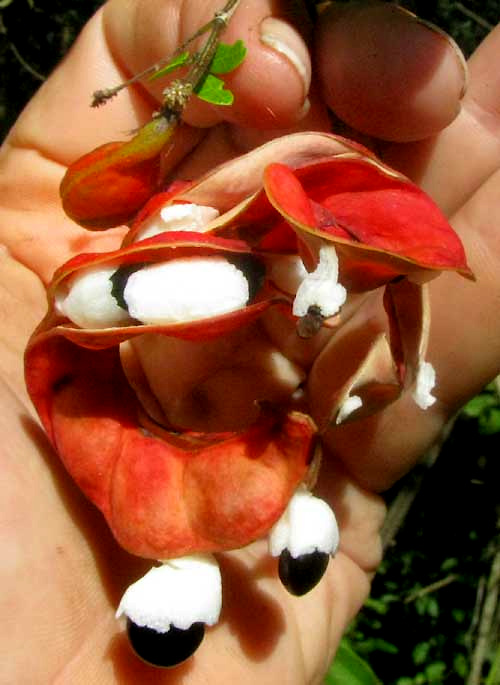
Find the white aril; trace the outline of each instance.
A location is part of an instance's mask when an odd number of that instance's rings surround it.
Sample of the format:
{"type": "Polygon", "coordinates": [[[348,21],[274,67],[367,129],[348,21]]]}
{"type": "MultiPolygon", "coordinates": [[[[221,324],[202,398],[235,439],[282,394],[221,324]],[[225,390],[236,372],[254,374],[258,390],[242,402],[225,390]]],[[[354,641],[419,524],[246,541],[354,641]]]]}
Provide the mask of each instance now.
{"type": "Polygon", "coordinates": [[[144,323],[153,325],[175,322],[184,322],[207,318],[237,310],[245,306],[249,298],[249,285],[244,273],[223,257],[189,257],[147,266],[131,274],[128,279],[123,294],[130,316],[144,323]]]}
{"type": "Polygon", "coordinates": [[[293,558],[299,557],[316,552],[321,552],[331,555],[336,552],[339,542],[339,531],[336,519],[332,510],[326,502],[312,495],[305,487],[301,486],[292,497],[286,509],[280,518],[274,525],[269,534],[269,548],[271,556],[279,556],[284,550],[288,550],[293,558]]]}
{"type": "Polygon", "coordinates": [[[154,567],[140,579],[131,585],[124,594],[116,613],[117,618],[124,615],[138,626],[153,629],[160,633],[166,632],[173,626],[182,630],[188,629],[193,623],[201,622],[207,625],[213,625],[218,621],[222,602],[222,592],[220,571],[214,556],[207,554],[199,554],[166,561],[160,566],[154,567]]]}
{"type": "Polygon", "coordinates": [[[56,293],[55,302],[57,311],[68,318],[79,327],[86,328],[104,328],[123,325],[130,322],[130,317],[126,311],[118,305],[111,293],[112,285],[110,278],[116,271],[117,266],[106,266],[98,265],[87,269],[83,269],[73,277],[56,293]]]}
{"type": "Polygon", "coordinates": [[[206,226],[213,220],[220,216],[218,210],[213,207],[193,204],[189,204],[177,203],[168,205],[164,207],[145,220],[139,232],[136,234],[135,241],[143,240],[168,231],[184,231],[203,232],[206,226]]]}
{"type": "Polygon", "coordinates": [[[338,281],[339,272],[337,255],[334,247],[330,245],[321,247],[319,251],[319,261],[315,270],[307,274],[298,287],[293,306],[293,316],[302,317],[306,315],[310,307],[317,307],[323,317],[330,317],[337,313],[346,300],[347,294],[346,290],[338,281]]]}

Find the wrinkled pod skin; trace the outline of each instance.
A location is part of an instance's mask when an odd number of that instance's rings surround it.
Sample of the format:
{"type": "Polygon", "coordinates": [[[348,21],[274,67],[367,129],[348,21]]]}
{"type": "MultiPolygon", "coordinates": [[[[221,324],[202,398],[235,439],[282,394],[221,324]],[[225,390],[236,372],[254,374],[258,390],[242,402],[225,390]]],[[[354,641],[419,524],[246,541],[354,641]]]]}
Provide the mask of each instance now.
{"type": "MultiPolygon", "coordinates": [[[[355,395],[358,404],[349,421],[381,409],[415,383],[425,355],[429,325],[429,308],[422,282],[447,269],[473,279],[460,241],[436,205],[409,180],[381,163],[369,151],[348,140],[322,133],[300,133],[276,139],[207,173],[195,182],[177,183],[168,191],[152,197],[135,218],[120,250],[110,253],[79,255],[59,268],[48,290],[49,311],[31,338],[26,353],[26,378],[28,390],[50,440],[78,486],[102,512],[119,544],[131,553],[153,559],[171,559],[187,554],[237,549],[267,534],[282,514],[294,492],[305,481],[320,444],[318,433],[343,418],[347,401],[355,395]],[[309,364],[308,394],[298,409],[291,398],[280,405],[263,403],[256,419],[242,428],[212,432],[177,428],[163,421],[139,395],[122,367],[120,345],[146,334],[193,341],[220,340],[250,326],[258,326],[274,311],[293,327],[298,322],[292,311],[295,292],[284,287],[269,266],[278,257],[300,257],[309,273],[317,267],[323,247],[333,248],[338,258],[338,280],[352,297],[383,287],[387,326],[385,332],[368,329],[355,339],[342,336],[342,307],[335,317],[320,317],[318,327],[330,328],[338,338],[340,364],[329,370],[327,402],[315,401],[315,387],[323,381],[320,361],[309,364]],[[266,275],[253,297],[237,310],[192,321],[146,324],[133,320],[120,326],[92,329],[77,326],[57,308],[58,294],[86,269],[107,266],[149,265],[207,256],[234,260],[248,255],[266,266],[266,275]],[[168,230],[141,240],[141,228],[165,207],[186,204],[215,208],[219,215],[200,231],[168,230]]],[[[70,167],[64,191],[66,212],[75,217],[81,204],[81,188],[76,186],[74,198],[67,190],[73,172],[70,167]]],[[[107,220],[91,208],[93,226],[103,227],[107,220]]],[[[139,198],[125,198],[134,211],[143,203],[144,188],[139,198]]],[[[131,219],[128,211],[113,211],[120,221],[131,219]]],[[[296,594],[301,594],[303,580],[299,578],[296,594]]],[[[74,165],[80,173],[86,162],[74,165]]],[[[326,566],[322,557],[315,567],[326,566]]]]}

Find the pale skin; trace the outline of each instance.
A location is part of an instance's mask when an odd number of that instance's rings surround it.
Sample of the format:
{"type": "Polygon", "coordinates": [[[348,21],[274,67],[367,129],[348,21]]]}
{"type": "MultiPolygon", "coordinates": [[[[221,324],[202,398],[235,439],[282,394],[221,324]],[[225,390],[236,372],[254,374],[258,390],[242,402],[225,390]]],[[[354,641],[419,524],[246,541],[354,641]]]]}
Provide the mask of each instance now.
{"type": "MultiPolygon", "coordinates": [[[[407,472],[462,403],[498,373],[500,364],[500,230],[500,79],[497,66],[500,53],[500,29],[493,31],[469,62],[469,84],[463,99],[464,72],[453,48],[440,36],[391,10],[358,10],[354,23],[404,55],[409,82],[402,89],[400,77],[388,78],[384,91],[392,107],[374,101],[369,112],[352,111],[357,126],[367,132],[406,142],[375,142],[384,159],[418,181],[444,209],[463,239],[476,284],[449,273],[432,284],[433,320],[428,357],[438,372],[437,403],[424,413],[405,397],[376,417],[335,429],[328,437],[319,489],[337,511],[342,535],[341,549],[318,588],[301,599],[290,597],[277,581],[275,563],[269,562],[260,543],[244,551],[220,556],[224,586],[224,607],[219,626],[209,631],[196,657],[174,671],[157,671],[135,659],[113,614],[124,589],[150,566],[118,548],[99,513],[78,492],[48,444],[24,389],[22,358],[27,339],[46,309],[44,287],[56,267],[76,252],[108,249],[116,244],[122,229],[92,235],[68,221],[60,207],[57,190],[66,165],[97,145],[118,138],[149,118],[161,86],[152,94],[138,88],[98,110],[88,110],[89,94],[161,58],[211,16],[220,3],[171,0],[112,0],[92,19],[68,57],[44,85],[18,121],[1,151],[1,235],[0,306],[2,314],[0,425],[2,429],[0,519],[2,547],[0,613],[3,623],[1,663],[4,682],[27,683],[286,683],[290,685],[320,682],[348,621],[359,611],[380,556],[378,533],[385,511],[378,493],[407,472]],[[425,64],[409,51],[413,39],[436,46],[435,59],[425,64]],[[398,47],[391,41],[392,20],[407,32],[398,47]],[[390,132],[369,130],[378,116],[390,132]]],[[[311,74],[308,45],[313,45],[305,14],[297,7],[278,28],[304,63],[301,77],[289,60],[258,41],[258,26],[263,17],[278,16],[276,3],[260,0],[241,4],[224,39],[243,38],[250,49],[248,59],[230,80],[238,104],[230,111],[192,103],[185,118],[195,128],[183,132],[172,160],[183,162],[175,174],[188,178],[283,131],[329,127],[326,111],[335,83],[347,105],[343,116],[349,118],[350,77],[345,70],[360,41],[346,26],[353,16],[336,14],[323,18],[314,43],[317,52],[309,112],[304,116],[303,105],[311,74]],[[193,144],[204,137],[195,159],[188,154],[193,144]],[[302,26],[302,37],[291,25],[302,26]]],[[[377,64],[359,61],[362,78],[371,79],[376,66],[387,74],[401,63],[388,48],[377,51],[377,64]]]]}

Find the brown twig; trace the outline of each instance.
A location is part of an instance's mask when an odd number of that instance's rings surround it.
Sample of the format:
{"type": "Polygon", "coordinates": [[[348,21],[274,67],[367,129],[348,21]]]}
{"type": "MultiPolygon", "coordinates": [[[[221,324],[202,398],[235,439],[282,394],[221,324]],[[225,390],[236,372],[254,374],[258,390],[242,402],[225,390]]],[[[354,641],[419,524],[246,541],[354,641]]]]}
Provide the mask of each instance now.
{"type": "Polygon", "coordinates": [[[9,46],[14,55],[23,68],[31,74],[36,79],[41,81],[45,81],[45,77],[32,67],[21,55],[14,44],[11,42],[9,42],[9,46]]]}
{"type": "Polygon", "coordinates": [[[483,604],[487,580],[485,576],[481,576],[478,582],[474,607],[471,622],[465,638],[465,643],[469,653],[471,653],[474,640],[474,635],[476,634],[479,624],[481,616],[481,608],[483,604]]]}
{"type": "Polygon", "coordinates": [[[490,31],[494,28],[492,24],[476,13],[469,9],[460,2],[455,2],[454,7],[468,17],[475,21],[478,25],[487,30],[490,31]]]}
{"type": "Polygon", "coordinates": [[[466,685],[479,685],[482,681],[482,676],[483,666],[486,659],[489,648],[491,646],[492,630],[498,603],[500,584],[500,541],[498,541],[496,551],[494,555],[486,588],[486,592],[481,612],[478,631],[478,635],[471,659],[471,666],[466,685]]]}
{"type": "Polygon", "coordinates": [[[437,591],[446,586],[457,580],[458,576],[455,574],[450,574],[444,578],[426,586],[413,591],[408,594],[404,599],[404,603],[410,603],[414,601],[420,597],[422,597],[437,591]]]}

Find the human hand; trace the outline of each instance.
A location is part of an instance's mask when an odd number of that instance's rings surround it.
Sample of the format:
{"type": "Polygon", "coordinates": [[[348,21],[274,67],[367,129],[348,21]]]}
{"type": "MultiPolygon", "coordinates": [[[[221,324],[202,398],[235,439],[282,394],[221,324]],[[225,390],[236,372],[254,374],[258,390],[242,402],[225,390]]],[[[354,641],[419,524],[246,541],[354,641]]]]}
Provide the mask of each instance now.
{"type": "MultiPolygon", "coordinates": [[[[156,34],[156,25],[177,26],[176,19],[161,22],[159,14],[171,8],[155,3],[137,3],[137,18],[128,18],[136,6],[113,1],[106,10],[104,25],[99,14],[93,19],[72,52],[23,114],[3,151],[2,240],[11,253],[4,257],[2,300],[5,320],[1,364],[5,386],[2,419],[9,442],[4,447],[5,494],[3,498],[4,587],[8,588],[4,648],[11,682],[83,681],[124,682],[226,681],[254,682],[256,678],[292,683],[319,682],[345,626],[360,606],[379,555],[377,534],[384,508],[373,492],[387,486],[408,469],[439,432],[447,415],[497,371],[499,330],[494,330],[493,309],[498,292],[493,265],[495,247],[494,222],[495,117],[482,115],[481,106],[494,111],[498,103],[482,84],[490,79],[499,38],[492,35],[471,66],[471,84],[460,114],[451,127],[431,142],[381,146],[384,157],[420,182],[450,212],[467,245],[470,265],[480,279],[473,286],[452,275],[440,277],[432,287],[435,302],[430,357],[439,373],[438,403],[424,414],[404,398],[377,418],[337,428],[327,436],[331,453],[324,461],[320,487],[337,511],[343,538],[342,547],[322,584],[302,599],[290,598],[275,579],[275,567],[263,561],[262,546],[223,556],[224,608],[219,627],[209,632],[202,650],[191,661],[172,672],[156,673],[133,657],[112,615],[125,586],[144,570],[144,563],[119,550],[96,512],[84,501],[54,458],[29,406],[22,380],[21,357],[28,336],[43,314],[45,297],[40,280],[48,281],[55,267],[76,252],[111,249],[119,243],[121,229],[94,235],[74,226],[60,211],[57,189],[65,165],[94,146],[114,138],[148,118],[154,103],[139,90],[97,112],[86,109],[88,93],[95,89],[99,69],[104,85],[119,80],[104,34],[118,63],[133,72],[171,51],[175,37],[156,34]],[[471,169],[471,156],[457,160],[458,149],[473,136],[478,165],[471,169]],[[449,287],[457,305],[449,312],[449,287]],[[403,419],[408,428],[403,438],[400,429],[403,419]],[[450,330],[457,339],[450,350],[450,330]],[[471,312],[464,324],[462,311],[471,312]],[[450,180],[445,189],[442,174],[450,180]]],[[[227,114],[235,121],[210,128],[192,158],[188,151],[200,134],[188,130],[179,142],[180,177],[193,177],[209,166],[294,126],[306,89],[287,59],[262,47],[246,27],[255,27],[269,11],[265,3],[239,9],[224,39],[244,38],[258,63],[245,62],[231,86],[240,105],[227,114]],[[273,88],[263,85],[260,75],[268,74],[273,88]]],[[[295,126],[325,130],[329,125],[323,106],[313,94],[311,111],[295,126]]],[[[436,102],[446,110],[455,107],[460,88],[426,104],[417,119],[435,119],[436,102]]],[[[215,125],[219,115],[204,106],[194,104],[187,116],[191,124],[215,125]]],[[[449,80],[460,82],[460,68],[447,48],[440,59],[449,80]]],[[[200,11],[182,9],[186,36],[201,23],[200,11]]],[[[385,21],[361,14],[356,22],[368,21],[372,31],[384,31],[385,21]]],[[[400,132],[406,121],[397,121],[398,138],[413,137],[416,131],[400,132]]],[[[307,63],[307,53],[296,33],[292,41],[307,63]]],[[[323,83],[332,83],[327,59],[322,71],[323,83]]],[[[325,21],[326,33],[342,25],[325,21]]],[[[393,93],[394,111],[398,115],[398,90],[393,93]]],[[[342,46],[347,57],[354,45],[342,46]]],[[[423,31],[409,22],[408,31],[423,31]]]]}

